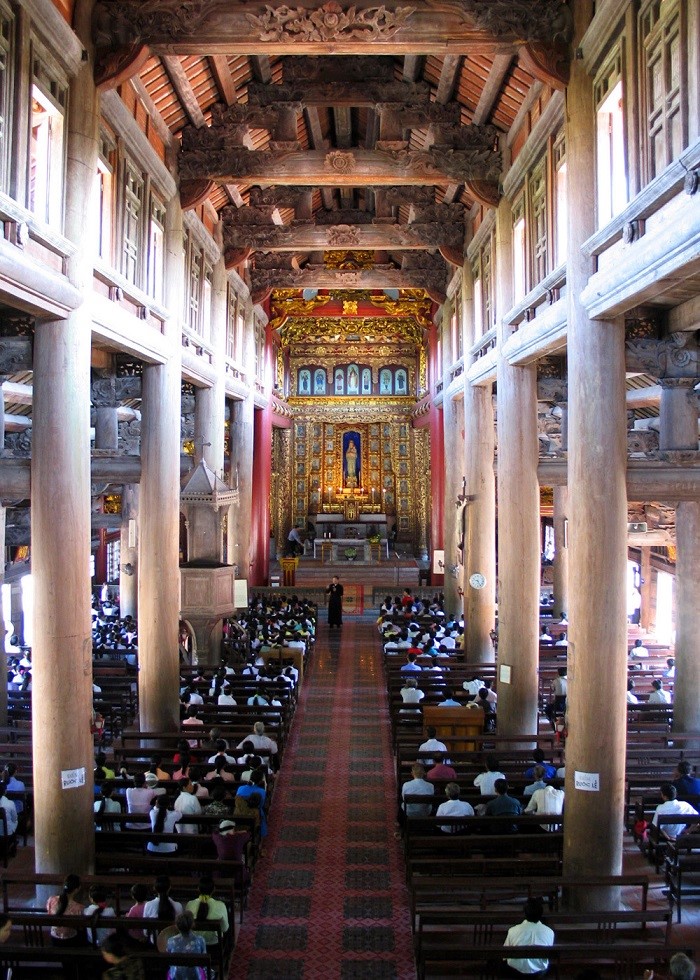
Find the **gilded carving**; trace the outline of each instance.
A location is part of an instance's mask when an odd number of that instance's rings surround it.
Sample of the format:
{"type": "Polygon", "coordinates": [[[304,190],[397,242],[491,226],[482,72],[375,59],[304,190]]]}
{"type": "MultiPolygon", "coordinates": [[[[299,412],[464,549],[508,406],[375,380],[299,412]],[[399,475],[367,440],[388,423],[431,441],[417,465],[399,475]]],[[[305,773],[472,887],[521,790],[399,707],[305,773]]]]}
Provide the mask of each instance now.
{"type": "Polygon", "coordinates": [[[325,251],[323,258],[325,268],[333,270],[360,269],[370,269],[374,267],[375,263],[374,251],[358,250],[352,250],[350,251],[325,251]]]}
{"type": "Polygon", "coordinates": [[[312,42],[325,42],[340,40],[386,41],[405,25],[415,11],[414,7],[397,7],[389,11],[384,5],[359,9],[354,5],[344,6],[336,2],[326,2],[313,11],[301,6],[293,7],[285,5],[274,7],[266,5],[263,15],[246,14],[247,20],[258,33],[259,39],[265,42],[293,41],[312,42]]]}

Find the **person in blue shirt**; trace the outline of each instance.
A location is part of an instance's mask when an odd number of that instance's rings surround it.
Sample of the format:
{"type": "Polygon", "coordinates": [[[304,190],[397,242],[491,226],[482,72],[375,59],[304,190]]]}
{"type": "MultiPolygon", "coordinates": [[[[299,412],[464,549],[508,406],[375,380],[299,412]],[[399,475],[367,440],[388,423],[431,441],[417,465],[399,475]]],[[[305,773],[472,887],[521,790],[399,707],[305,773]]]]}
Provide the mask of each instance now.
{"type": "Polygon", "coordinates": [[[700,778],[693,776],[692,765],[687,761],[682,761],[677,764],[676,777],[672,782],[677,791],[677,798],[681,800],[686,800],[690,797],[700,797],[700,778]]]}
{"type": "Polygon", "coordinates": [[[538,747],[532,752],[533,764],[529,768],[524,771],[524,776],[529,779],[533,779],[535,766],[541,766],[544,770],[544,780],[552,780],[556,775],[556,768],[552,763],[545,762],[543,750],[538,747]]]}

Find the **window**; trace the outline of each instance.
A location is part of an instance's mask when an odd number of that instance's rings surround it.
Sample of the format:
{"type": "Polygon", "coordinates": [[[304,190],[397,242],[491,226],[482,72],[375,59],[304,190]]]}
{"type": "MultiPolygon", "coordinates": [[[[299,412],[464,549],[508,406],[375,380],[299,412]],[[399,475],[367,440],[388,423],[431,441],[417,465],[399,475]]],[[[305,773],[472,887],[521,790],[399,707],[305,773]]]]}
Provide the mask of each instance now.
{"type": "Polygon", "coordinates": [[[524,297],[527,291],[526,260],[526,235],[525,212],[525,198],[522,192],[515,201],[512,208],[513,222],[512,248],[513,252],[513,298],[516,302],[524,297]]]}
{"type": "Polygon", "coordinates": [[[687,101],[685,90],[684,26],[681,19],[681,5],[675,0],[654,0],[645,7],[640,16],[641,57],[642,61],[640,76],[643,87],[642,99],[646,118],[646,178],[651,181],[687,146],[687,101]]]}
{"type": "Polygon", "coordinates": [[[491,330],[495,325],[495,314],[493,298],[492,267],[493,269],[492,252],[495,238],[491,234],[479,251],[472,264],[472,270],[474,285],[474,342],[478,341],[481,336],[491,330]]]}
{"type": "Polygon", "coordinates": [[[149,230],[148,272],[147,287],[148,295],[161,304],[164,299],[165,240],[165,205],[156,198],[151,199],[149,230]]]}
{"type": "Polygon", "coordinates": [[[562,136],[555,141],[553,149],[554,197],[554,268],[567,261],[568,231],[567,169],[565,140],[562,136]]]}
{"type": "Polygon", "coordinates": [[[596,119],[596,154],[597,210],[598,226],[602,227],[624,208],[627,202],[627,176],[625,162],[624,124],[621,56],[619,50],[598,78],[595,85],[596,119]]]}
{"type": "Polygon", "coordinates": [[[201,314],[199,326],[199,334],[206,340],[210,340],[211,332],[211,312],[212,290],[212,280],[213,276],[212,269],[209,265],[205,265],[203,273],[201,309],[201,314]]]}
{"type": "Polygon", "coordinates": [[[35,57],[33,63],[33,78],[31,87],[28,206],[39,220],[58,229],[62,228],[63,212],[65,141],[64,125],[67,102],[67,84],[56,77],[39,57],[35,57]]]}
{"type": "Polygon", "coordinates": [[[7,191],[9,185],[10,157],[9,151],[11,134],[11,111],[13,95],[13,75],[14,53],[13,47],[14,29],[14,22],[11,14],[4,6],[0,5],[0,190],[7,191]]]}
{"type": "Polygon", "coordinates": [[[134,285],[140,285],[140,258],[142,253],[143,231],[144,181],[142,175],[127,161],[125,169],[122,273],[127,280],[134,285]]]}
{"type": "Polygon", "coordinates": [[[238,348],[237,337],[238,304],[239,298],[229,283],[228,290],[227,315],[226,348],[226,356],[231,360],[236,360],[238,348]]]}
{"type": "Polygon", "coordinates": [[[547,215],[547,191],[545,162],[544,158],[537,166],[529,178],[528,185],[531,214],[531,259],[532,281],[533,286],[545,278],[548,272],[548,238],[547,215]]]}
{"type": "Polygon", "coordinates": [[[191,330],[198,332],[200,308],[202,264],[203,255],[202,250],[189,239],[186,249],[187,262],[186,321],[191,330]]]}
{"type": "Polygon", "coordinates": [[[114,162],[115,152],[106,137],[102,137],[96,175],[96,190],[95,199],[98,211],[95,227],[97,238],[97,251],[100,257],[107,262],[112,262],[112,244],[114,205],[114,162]]]}

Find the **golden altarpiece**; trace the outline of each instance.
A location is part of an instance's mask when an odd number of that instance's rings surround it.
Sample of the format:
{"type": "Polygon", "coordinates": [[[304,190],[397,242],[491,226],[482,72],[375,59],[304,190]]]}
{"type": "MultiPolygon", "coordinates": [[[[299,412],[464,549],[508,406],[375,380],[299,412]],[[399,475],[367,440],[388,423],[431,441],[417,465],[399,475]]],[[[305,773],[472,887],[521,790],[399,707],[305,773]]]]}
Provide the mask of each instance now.
{"type": "Polygon", "coordinates": [[[295,290],[279,290],[272,303],[272,327],[278,331],[277,388],[292,414],[291,428],[273,430],[272,524],[278,549],[283,548],[290,526],[314,524],[319,537],[342,521],[348,535],[361,521],[368,532],[384,535],[395,525],[400,540],[421,551],[430,507],[429,439],[427,430],[413,428],[417,402],[427,391],[426,337],[431,305],[422,290],[405,290],[397,300],[383,293],[335,290],[306,300],[295,290]],[[333,315],[323,315],[330,302],[337,308],[333,315]]]}

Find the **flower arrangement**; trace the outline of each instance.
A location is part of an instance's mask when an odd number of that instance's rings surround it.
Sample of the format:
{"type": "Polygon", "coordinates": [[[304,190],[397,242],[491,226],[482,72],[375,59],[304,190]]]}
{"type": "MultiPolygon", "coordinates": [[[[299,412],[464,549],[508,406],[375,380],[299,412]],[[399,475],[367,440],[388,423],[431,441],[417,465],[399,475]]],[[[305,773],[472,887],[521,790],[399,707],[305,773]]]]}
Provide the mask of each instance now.
{"type": "Polygon", "coordinates": [[[378,533],[369,534],[367,539],[370,544],[379,544],[381,539],[378,533]]]}
{"type": "Polygon", "coordinates": [[[357,556],[357,549],[353,547],[347,547],[344,552],[345,558],[349,561],[354,561],[357,556]]]}

